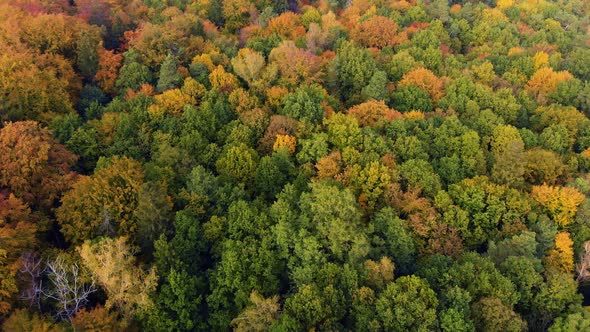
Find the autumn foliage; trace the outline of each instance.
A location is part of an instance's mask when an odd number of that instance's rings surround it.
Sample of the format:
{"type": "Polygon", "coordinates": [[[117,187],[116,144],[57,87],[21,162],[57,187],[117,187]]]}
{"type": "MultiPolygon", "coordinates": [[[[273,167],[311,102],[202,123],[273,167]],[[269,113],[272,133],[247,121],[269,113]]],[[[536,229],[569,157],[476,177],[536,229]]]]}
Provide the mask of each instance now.
{"type": "Polygon", "coordinates": [[[548,211],[558,225],[562,227],[565,227],[572,223],[578,207],[586,197],[573,187],[560,187],[554,186],[542,185],[540,186],[533,186],[531,196],[548,211]]]}

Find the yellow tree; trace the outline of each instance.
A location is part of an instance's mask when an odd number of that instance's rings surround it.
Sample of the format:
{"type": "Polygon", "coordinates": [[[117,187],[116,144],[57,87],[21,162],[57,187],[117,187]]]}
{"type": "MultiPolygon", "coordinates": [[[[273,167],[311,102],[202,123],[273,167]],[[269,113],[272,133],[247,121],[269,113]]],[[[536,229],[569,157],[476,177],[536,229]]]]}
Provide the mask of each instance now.
{"type": "Polygon", "coordinates": [[[83,263],[90,272],[92,276],[105,291],[108,297],[104,307],[108,309],[114,306],[118,307],[125,316],[129,317],[134,314],[150,308],[153,304],[150,297],[157,285],[157,276],[154,267],[147,272],[136,265],[136,260],[134,256],[134,251],[126,242],[126,237],[113,238],[103,238],[97,242],[86,241],[77,249],[83,263]]]}
{"type": "Polygon", "coordinates": [[[110,235],[114,234],[125,235],[134,234],[137,229],[137,221],[134,215],[138,202],[138,195],[143,182],[143,173],[141,165],[137,161],[124,157],[120,158],[114,157],[110,164],[98,170],[91,176],[82,177],[74,184],[72,189],[62,199],[62,204],[57,211],[57,218],[63,233],[68,241],[76,244],[100,235],[110,235]]]}
{"type": "Polygon", "coordinates": [[[544,103],[548,95],[557,89],[558,84],[574,77],[568,71],[563,71],[555,72],[551,67],[542,67],[537,70],[526,84],[525,89],[527,91],[537,98],[538,102],[544,103]]]}
{"type": "Polygon", "coordinates": [[[226,72],[222,65],[218,65],[209,75],[209,80],[212,86],[219,89],[223,92],[231,93],[235,89],[239,88],[239,83],[237,79],[233,74],[226,72]]]}
{"type": "Polygon", "coordinates": [[[393,281],[394,277],[394,272],[395,266],[393,262],[389,258],[384,256],[377,262],[370,260],[365,261],[364,267],[367,272],[365,279],[369,286],[375,289],[382,289],[389,283],[393,281]]]}
{"type": "Polygon", "coordinates": [[[236,57],[231,60],[232,66],[236,74],[246,81],[250,85],[260,78],[261,72],[266,65],[264,57],[259,53],[248,48],[240,49],[236,57]]]}
{"type": "Polygon", "coordinates": [[[547,257],[548,264],[552,267],[562,271],[566,273],[572,273],[574,269],[574,261],[573,242],[568,232],[561,232],[556,235],[555,240],[555,246],[549,253],[547,257]]]}
{"type": "Polygon", "coordinates": [[[273,151],[275,151],[284,148],[282,149],[287,149],[291,155],[295,152],[296,148],[296,137],[289,135],[281,135],[279,134],[273,146],[273,151]]]}
{"type": "Polygon", "coordinates": [[[559,226],[564,227],[570,224],[575,216],[578,206],[584,201],[585,196],[576,189],[571,187],[567,187],[549,186],[544,184],[540,186],[533,186],[531,196],[544,207],[559,226]]]}
{"type": "Polygon", "coordinates": [[[272,323],[278,319],[280,312],[279,297],[275,296],[268,298],[263,297],[254,290],[250,295],[250,302],[253,304],[248,307],[236,318],[230,323],[234,327],[234,331],[241,332],[266,331],[272,323]]]}

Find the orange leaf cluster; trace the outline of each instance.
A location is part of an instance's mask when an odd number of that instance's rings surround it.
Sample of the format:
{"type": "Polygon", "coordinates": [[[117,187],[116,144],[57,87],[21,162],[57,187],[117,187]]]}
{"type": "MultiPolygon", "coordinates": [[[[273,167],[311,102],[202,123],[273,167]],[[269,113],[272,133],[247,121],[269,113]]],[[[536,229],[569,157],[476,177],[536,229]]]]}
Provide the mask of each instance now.
{"type": "Polygon", "coordinates": [[[360,23],[359,22],[352,32],[352,38],[360,44],[366,47],[374,47],[378,48],[391,47],[395,46],[398,42],[396,35],[398,28],[398,26],[396,22],[389,18],[381,16],[374,16],[360,23]]]}
{"type": "Polygon", "coordinates": [[[374,126],[380,122],[389,121],[402,117],[401,113],[389,108],[383,101],[373,101],[373,100],[354,106],[348,110],[348,114],[355,118],[360,126],[374,126]]]}
{"type": "Polygon", "coordinates": [[[273,146],[273,150],[276,151],[280,149],[285,149],[285,148],[292,154],[295,152],[296,148],[296,137],[289,135],[277,135],[276,141],[275,142],[273,146]]]}
{"type": "Polygon", "coordinates": [[[428,92],[431,97],[434,101],[438,101],[443,95],[443,81],[439,78],[433,73],[429,70],[425,68],[417,68],[405,74],[402,78],[398,85],[400,86],[413,85],[423,89],[428,92]]]}

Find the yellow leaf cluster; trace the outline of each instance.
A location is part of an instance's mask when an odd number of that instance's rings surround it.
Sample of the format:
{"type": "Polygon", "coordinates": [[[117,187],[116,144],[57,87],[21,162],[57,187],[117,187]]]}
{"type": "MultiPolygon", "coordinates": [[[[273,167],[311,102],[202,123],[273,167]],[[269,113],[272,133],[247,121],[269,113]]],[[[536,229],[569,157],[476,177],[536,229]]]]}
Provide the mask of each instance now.
{"type": "Polygon", "coordinates": [[[212,86],[212,87],[220,89],[223,92],[229,93],[240,86],[237,78],[233,74],[226,72],[222,65],[218,65],[217,68],[212,71],[209,75],[209,80],[212,86]]]}
{"type": "Polygon", "coordinates": [[[185,94],[179,89],[170,89],[159,95],[155,96],[155,104],[149,106],[148,112],[154,117],[157,117],[166,114],[176,115],[180,115],[185,105],[195,102],[191,97],[185,94]]]}
{"type": "MultiPolygon", "coordinates": [[[[552,68],[548,67],[542,67],[537,70],[526,84],[525,88],[528,92],[537,97],[537,100],[542,102],[546,99],[547,95],[551,93],[556,90],[559,83],[569,80],[573,77],[568,71],[563,71],[555,72],[552,68]]],[[[538,60],[542,62],[542,59],[538,60]]]]}
{"type": "Polygon", "coordinates": [[[534,66],[535,70],[538,70],[543,67],[548,65],[549,61],[549,55],[542,51],[538,51],[533,57],[534,66]]]}
{"type": "Polygon", "coordinates": [[[147,272],[136,266],[134,252],[127,244],[125,236],[113,239],[104,237],[100,242],[91,244],[88,240],[77,249],[83,263],[91,273],[94,279],[101,285],[109,296],[104,306],[108,309],[116,305],[128,317],[141,309],[149,308],[152,304],[150,296],[157,286],[157,276],[154,268],[147,272]]]}
{"type": "Polygon", "coordinates": [[[366,280],[369,284],[379,289],[385,286],[389,283],[393,281],[394,277],[394,263],[387,257],[382,257],[378,263],[372,260],[367,260],[364,265],[367,272],[366,280]]]}
{"type": "Polygon", "coordinates": [[[295,152],[296,148],[296,137],[289,135],[277,135],[276,141],[275,142],[273,146],[273,150],[276,151],[280,149],[285,148],[292,154],[295,152]]]}
{"type": "Polygon", "coordinates": [[[544,184],[540,186],[533,186],[531,196],[544,207],[545,207],[555,221],[562,227],[564,227],[571,223],[577,211],[578,206],[584,201],[585,196],[576,189],[571,187],[567,187],[549,186],[544,184]]]}
{"type": "Polygon", "coordinates": [[[499,8],[506,8],[512,6],[514,4],[514,0],[498,0],[496,3],[496,7],[499,8]]]}
{"type": "Polygon", "coordinates": [[[555,248],[551,250],[547,258],[548,264],[553,267],[558,269],[566,273],[572,273],[574,268],[574,261],[573,242],[568,232],[561,232],[556,235],[555,240],[555,248]]]}

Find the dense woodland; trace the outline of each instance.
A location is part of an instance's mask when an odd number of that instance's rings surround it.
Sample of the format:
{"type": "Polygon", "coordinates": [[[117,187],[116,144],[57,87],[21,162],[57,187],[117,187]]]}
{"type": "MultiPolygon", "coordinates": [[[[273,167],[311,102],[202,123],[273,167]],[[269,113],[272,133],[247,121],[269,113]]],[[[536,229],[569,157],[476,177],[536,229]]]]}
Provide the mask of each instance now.
{"type": "Polygon", "coordinates": [[[0,0],[0,324],[4,331],[457,331],[590,331],[590,314],[578,289],[590,281],[590,1],[584,0],[191,0],[0,0]]]}

